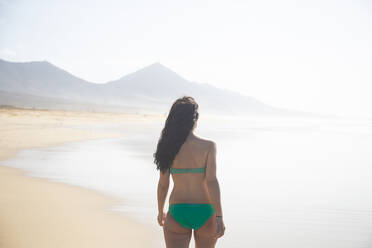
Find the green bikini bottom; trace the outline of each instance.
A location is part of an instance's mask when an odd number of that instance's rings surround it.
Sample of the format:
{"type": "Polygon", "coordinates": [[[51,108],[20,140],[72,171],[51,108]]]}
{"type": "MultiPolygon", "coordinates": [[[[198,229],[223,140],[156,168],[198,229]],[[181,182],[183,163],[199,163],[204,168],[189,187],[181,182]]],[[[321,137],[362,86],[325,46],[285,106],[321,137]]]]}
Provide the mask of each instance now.
{"type": "Polygon", "coordinates": [[[170,213],[179,224],[188,229],[192,228],[195,230],[199,229],[215,212],[213,204],[179,203],[174,204],[169,204],[169,209],[168,209],[170,213]]]}

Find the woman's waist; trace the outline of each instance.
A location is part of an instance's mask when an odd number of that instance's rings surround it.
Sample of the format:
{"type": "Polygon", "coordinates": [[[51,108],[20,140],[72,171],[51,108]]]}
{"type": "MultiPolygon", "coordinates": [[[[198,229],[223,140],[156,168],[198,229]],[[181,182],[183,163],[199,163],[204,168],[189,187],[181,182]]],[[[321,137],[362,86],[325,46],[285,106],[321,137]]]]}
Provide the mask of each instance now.
{"type": "Polygon", "coordinates": [[[209,198],[208,192],[207,192],[203,190],[198,191],[186,190],[181,190],[173,189],[171,193],[169,199],[169,203],[171,204],[184,203],[193,203],[198,204],[198,203],[202,204],[211,203],[210,196],[209,198]]]}

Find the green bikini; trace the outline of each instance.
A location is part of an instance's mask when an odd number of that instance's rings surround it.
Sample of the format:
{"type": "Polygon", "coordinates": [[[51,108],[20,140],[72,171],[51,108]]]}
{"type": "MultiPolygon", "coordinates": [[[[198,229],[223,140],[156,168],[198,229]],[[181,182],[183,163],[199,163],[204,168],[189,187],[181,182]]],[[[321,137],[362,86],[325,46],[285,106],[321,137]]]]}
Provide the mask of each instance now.
{"type": "MultiPolygon", "coordinates": [[[[179,224],[188,229],[192,229],[196,230],[203,226],[206,221],[215,213],[215,208],[214,210],[213,204],[205,203],[177,203],[173,204],[169,204],[169,208],[168,210],[170,213],[179,224]]],[[[197,173],[205,173],[206,167],[200,168],[192,168],[188,169],[184,168],[170,168],[170,174],[197,173]]]]}

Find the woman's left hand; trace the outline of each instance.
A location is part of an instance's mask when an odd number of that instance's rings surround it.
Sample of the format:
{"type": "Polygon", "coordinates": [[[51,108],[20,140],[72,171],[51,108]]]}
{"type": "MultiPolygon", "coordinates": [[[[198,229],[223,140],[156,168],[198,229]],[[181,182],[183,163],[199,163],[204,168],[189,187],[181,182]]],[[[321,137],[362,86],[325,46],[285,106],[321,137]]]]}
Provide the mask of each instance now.
{"type": "Polygon", "coordinates": [[[157,219],[160,226],[163,226],[164,225],[165,217],[166,219],[166,214],[162,212],[160,212],[159,214],[158,212],[158,216],[157,219]]]}

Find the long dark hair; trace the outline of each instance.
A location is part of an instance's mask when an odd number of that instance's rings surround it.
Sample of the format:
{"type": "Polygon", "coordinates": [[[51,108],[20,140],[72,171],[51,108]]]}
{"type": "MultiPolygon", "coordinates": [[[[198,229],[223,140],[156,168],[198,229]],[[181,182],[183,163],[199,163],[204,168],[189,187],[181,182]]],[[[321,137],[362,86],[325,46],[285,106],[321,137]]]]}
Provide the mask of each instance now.
{"type": "Polygon", "coordinates": [[[153,155],[154,159],[154,163],[157,165],[157,169],[164,173],[170,168],[176,155],[185,141],[193,127],[199,116],[198,109],[198,105],[193,97],[189,96],[184,96],[177,99],[173,104],[170,110],[160,137],[157,146],[157,150],[153,155]]]}

